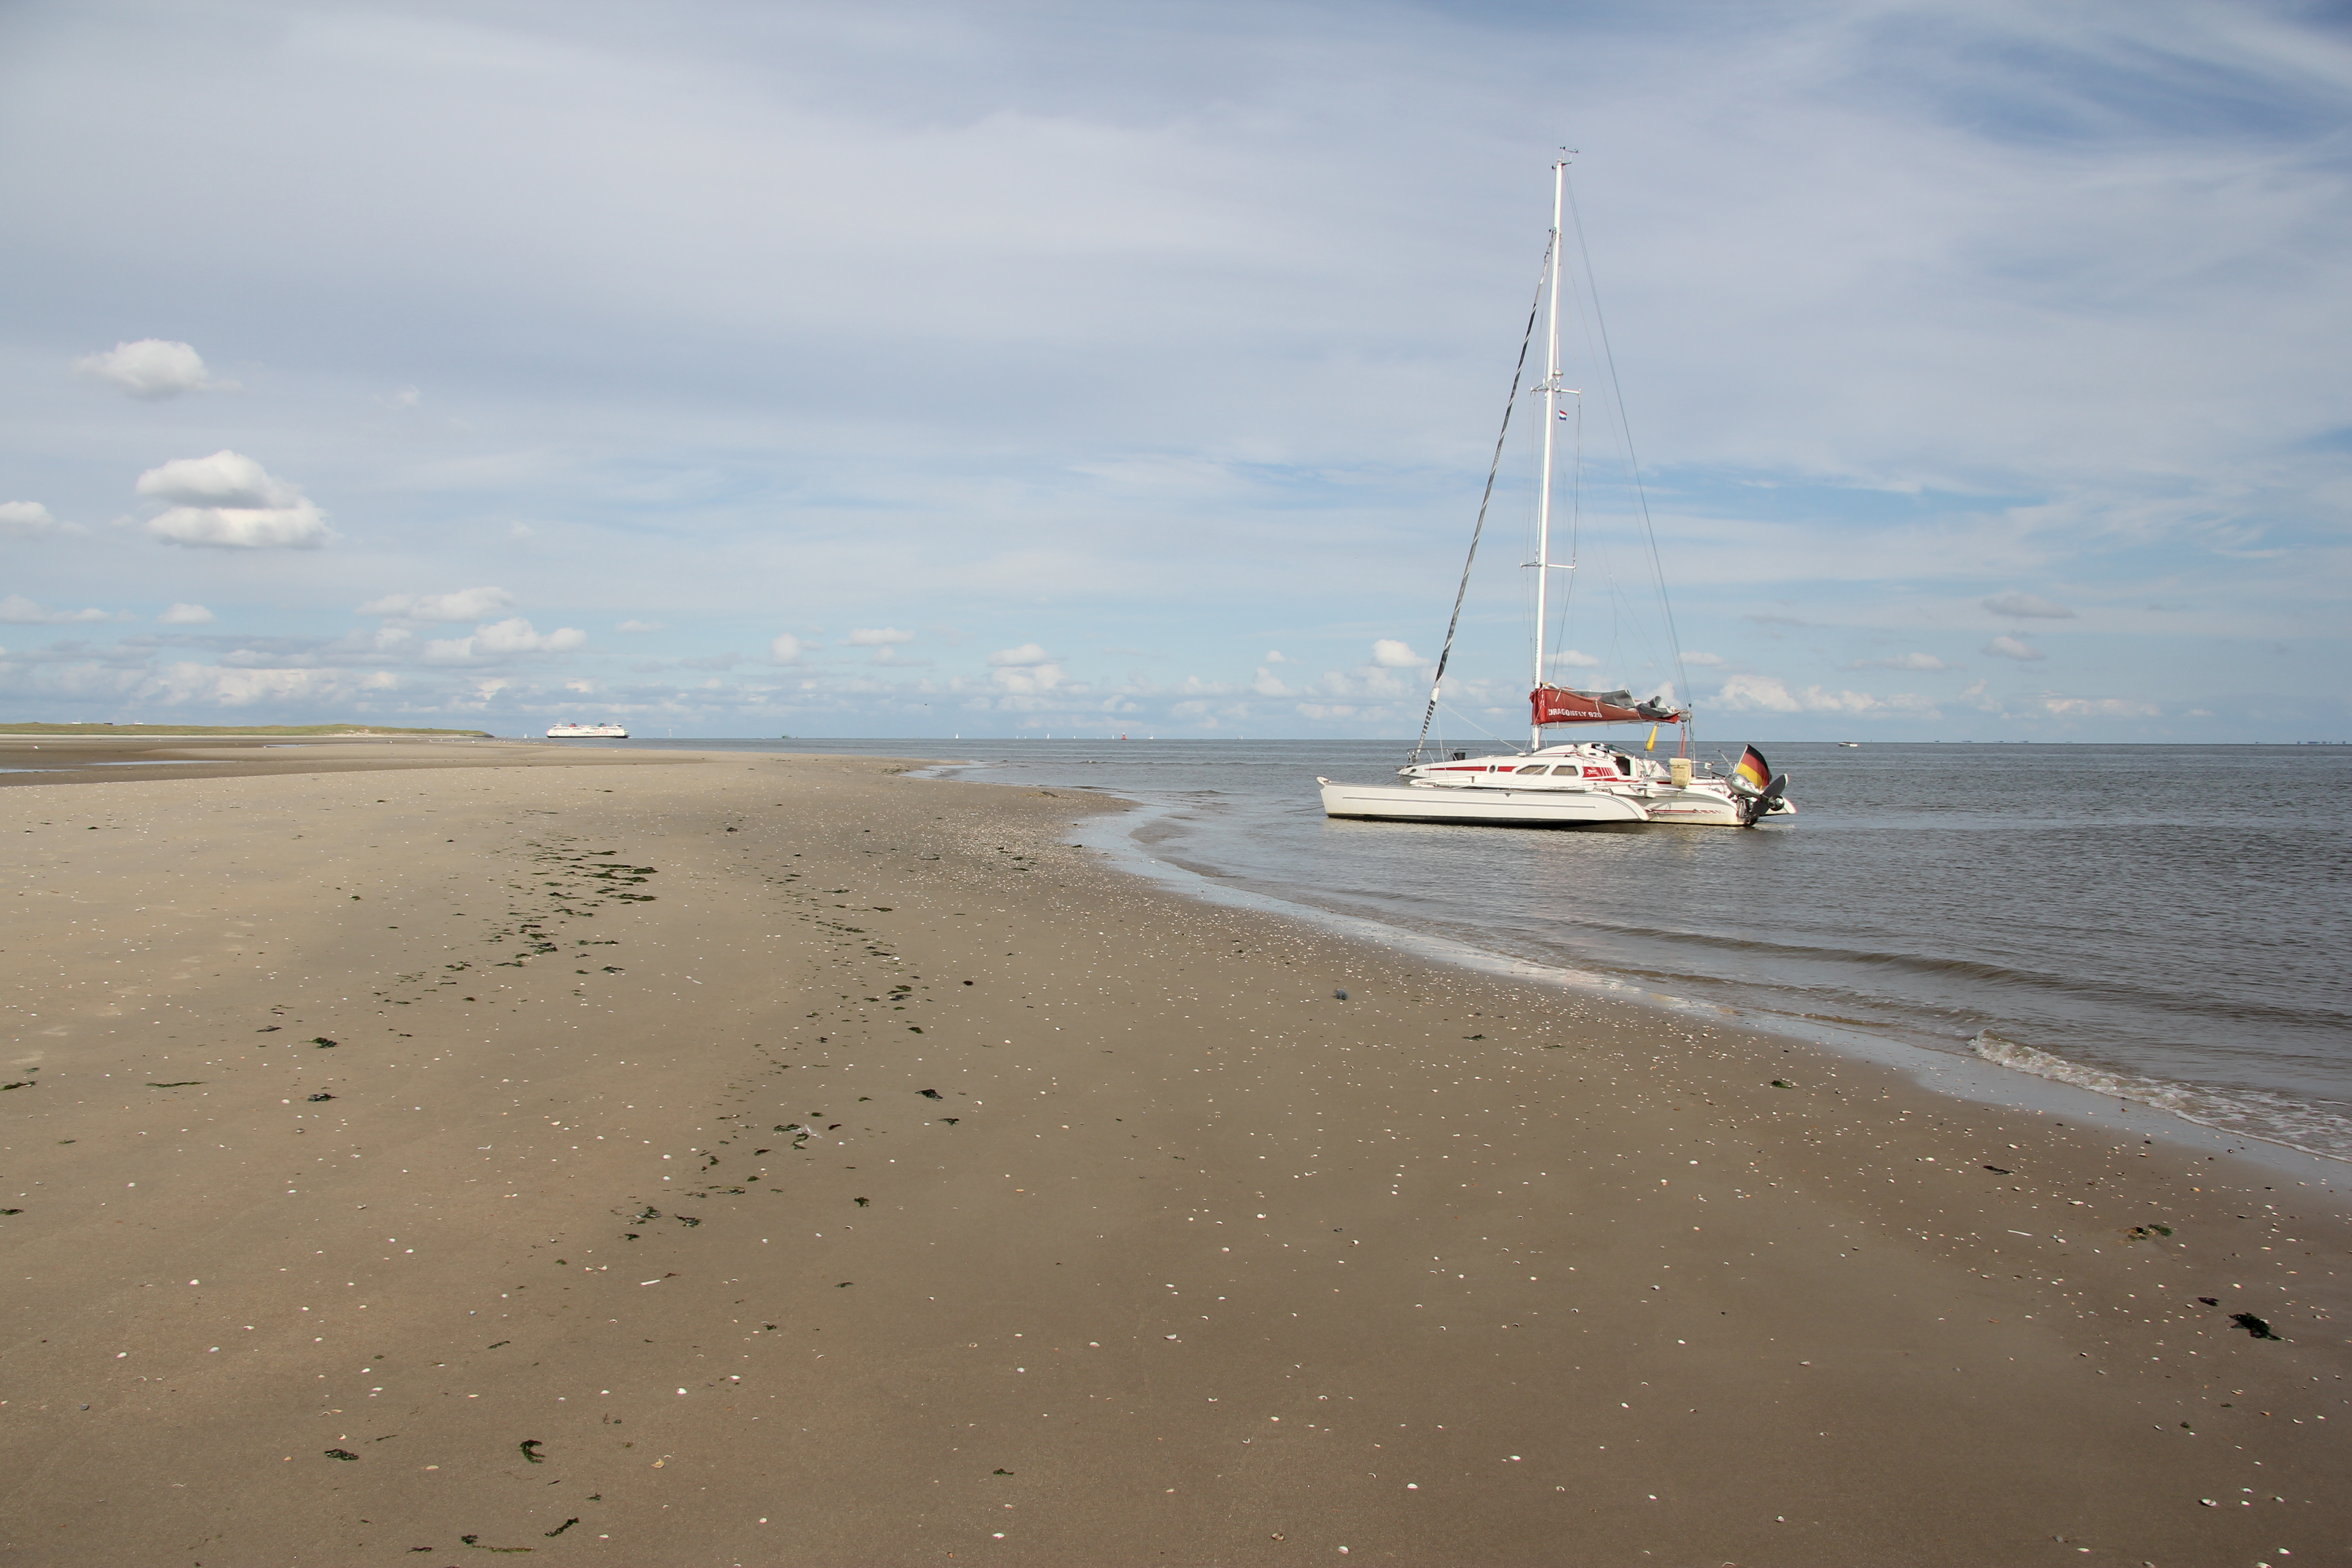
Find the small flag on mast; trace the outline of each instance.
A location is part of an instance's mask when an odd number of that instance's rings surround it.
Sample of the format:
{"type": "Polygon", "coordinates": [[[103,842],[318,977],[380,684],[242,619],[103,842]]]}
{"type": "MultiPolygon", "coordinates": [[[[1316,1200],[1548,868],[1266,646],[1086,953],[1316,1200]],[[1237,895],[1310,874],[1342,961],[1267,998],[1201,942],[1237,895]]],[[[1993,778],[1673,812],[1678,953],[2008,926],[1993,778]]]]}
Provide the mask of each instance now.
{"type": "Polygon", "coordinates": [[[1644,752],[1654,751],[1657,736],[1657,726],[1654,725],[1650,731],[1644,745],[1644,752]]]}
{"type": "Polygon", "coordinates": [[[1735,777],[1754,790],[1760,792],[1768,785],[1771,777],[1769,765],[1762,754],[1752,746],[1748,746],[1735,770],[1735,777]]]}

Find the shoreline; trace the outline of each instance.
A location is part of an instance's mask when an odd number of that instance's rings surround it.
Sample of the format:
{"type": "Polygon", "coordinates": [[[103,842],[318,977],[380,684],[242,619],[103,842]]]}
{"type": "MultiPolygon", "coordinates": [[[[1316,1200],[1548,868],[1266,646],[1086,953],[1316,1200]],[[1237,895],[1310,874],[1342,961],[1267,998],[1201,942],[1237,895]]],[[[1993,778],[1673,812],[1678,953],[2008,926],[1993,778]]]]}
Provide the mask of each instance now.
{"type": "MultiPolygon", "coordinates": [[[[1527,979],[1625,1005],[1796,1041],[1856,1061],[1866,1061],[1902,1072],[1922,1088],[1979,1104],[2042,1114],[2063,1113],[2137,1137],[2149,1133],[2203,1153],[2233,1154],[2267,1165],[2284,1176],[2326,1186],[2352,1203],[2352,1158],[2287,1142],[2280,1136],[2231,1131],[2136,1095],[2104,1092],[2076,1081],[2012,1067],[1974,1052],[1940,1050],[1890,1036],[1798,1016],[1751,1010],[1684,996],[1600,971],[1545,963],[1265,891],[1177,858],[1160,856],[1108,816],[1080,837],[1129,874],[1162,884],[1194,900],[1253,910],[1316,925],[1339,935],[1485,973],[1527,979]]],[[[974,774],[989,763],[956,762],[928,763],[921,775],[946,778],[950,769],[966,770],[960,782],[995,783],[974,774]]],[[[1129,802],[1129,815],[1145,820],[1181,809],[1174,805],[1129,802]]],[[[2145,1079],[2150,1089],[2200,1091],[2203,1086],[2145,1079]]],[[[2082,1075],[2119,1076],[2059,1058],[2082,1075]]]]}
{"type": "Polygon", "coordinates": [[[206,1563],[454,1562],[474,1545],[604,1562],[1080,1562],[1553,1563],[1570,1537],[1594,1561],[1976,1564],[2080,1556],[2166,1564],[2326,1555],[2352,1521],[2336,1481],[2351,1230],[2333,1198],[2250,1161],[1936,1092],[1894,1070],[1729,1025],[1436,963],[1281,915],[1178,896],[1071,844],[1116,809],[1087,792],[897,776],[919,763],[783,753],[556,752],[567,764],[355,767],[323,754],[242,777],[110,778],[0,790],[21,870],[0,926],[13,972],[5,1234],[16,1262],[0,1424],[13,1460],[0,1562],[154,1561],[169,1541],[206,1563]]]}

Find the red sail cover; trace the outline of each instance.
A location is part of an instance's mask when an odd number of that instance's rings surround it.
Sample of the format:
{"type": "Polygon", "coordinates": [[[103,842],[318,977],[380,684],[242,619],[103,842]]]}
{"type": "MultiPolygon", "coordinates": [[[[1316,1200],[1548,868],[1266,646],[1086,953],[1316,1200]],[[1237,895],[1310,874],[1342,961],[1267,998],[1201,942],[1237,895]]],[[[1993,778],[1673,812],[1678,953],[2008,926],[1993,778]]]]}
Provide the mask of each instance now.
{"type": "Polygon", "coordinates": [[[1592,693],[1544,685],[1530,692],[1533,723],[1539,726],[1587,723],[1647,723],[1680,721],[1684,714],[1653,699],[1636,702],[1628,691],[1592,693]]]}

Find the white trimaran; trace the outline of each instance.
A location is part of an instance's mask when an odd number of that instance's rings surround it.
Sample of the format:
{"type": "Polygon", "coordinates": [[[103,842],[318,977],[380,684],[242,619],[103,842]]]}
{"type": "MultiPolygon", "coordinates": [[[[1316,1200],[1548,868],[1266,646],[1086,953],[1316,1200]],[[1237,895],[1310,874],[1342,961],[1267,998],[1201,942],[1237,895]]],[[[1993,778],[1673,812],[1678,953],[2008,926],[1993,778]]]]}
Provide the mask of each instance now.
{"type": "Polygon", "coordinates": [[[1627,690],[1587,691],[1561,688],[1547,679],[1545,637],[1551,571],[1550,530],[1556,436],[1562,395],[1579,395],[1562,385],[1559,319],[1564,268],[1563,225],[1567,161],[1556,162],[1553,216],[1543,286],[1548,333],[1546,374],[1541,384],[1544,432],[1538,501],[1534,658],[1530,746],[1528,752],[1471,756],[1460,751],[1431,756],[1425,744],[1462,609],[1461,592],[1436,668],[1422,735],[1399,784],[1355,785],[1318,779],[1328,816],[1472,825],[1537,826],[1673,825],[1749,827],[1769,816],[1793,815],[1782,777],[1772,775],[1761,754],[1748,747],[1729,776],[1695,771],[1690,754],[1690,711],[1655,697],[1637,702],[1627,690]],[[1679,752],[1665,763],[1604,743],[1585,741],[1546,746],[1544,731],[1549,727],[1600,723],[1647,724],[1681,726],[1679,752]]]}

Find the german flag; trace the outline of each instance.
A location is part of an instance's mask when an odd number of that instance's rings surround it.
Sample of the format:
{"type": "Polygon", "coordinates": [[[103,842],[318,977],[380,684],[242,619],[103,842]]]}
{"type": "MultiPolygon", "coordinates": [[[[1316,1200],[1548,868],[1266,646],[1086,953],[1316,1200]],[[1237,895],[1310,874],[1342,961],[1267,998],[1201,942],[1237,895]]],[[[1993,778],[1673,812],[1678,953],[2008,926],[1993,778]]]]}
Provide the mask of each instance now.
{"type": "Polygon", "coordinates": [[[1751,745],[1745,749],[1735,771],[1735,777],[1758,793],[1766,788],[1772,775],[1769,763],[1763,755],[1751,745]]]}

